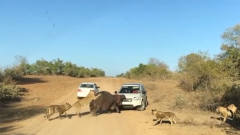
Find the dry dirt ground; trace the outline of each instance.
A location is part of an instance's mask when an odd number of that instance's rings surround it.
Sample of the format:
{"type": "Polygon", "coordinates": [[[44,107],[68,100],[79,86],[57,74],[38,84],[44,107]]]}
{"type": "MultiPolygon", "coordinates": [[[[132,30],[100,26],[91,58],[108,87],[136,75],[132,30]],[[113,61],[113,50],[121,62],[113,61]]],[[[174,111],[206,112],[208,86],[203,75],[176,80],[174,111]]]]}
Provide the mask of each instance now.
{"type": "Polygon", "coordinates": [[[79,117],[74,114],[76,110],[72,109],[68,110],[69,118],[57,118],[57,115],[52,116],[53,120],[49,121],[45,119],[43,113],[46,106],[53,104],[61,104],[66,102],[73,103],[76,101],[76,94],[78,85],[82,82],[88,81],[95,82],[99,85],[101,90],[106,90],[112,92],[119,89],[123,83],[136,82],[140,81],[118,78],[76,78],[61,76],[28,76],[22,81],[18,85],[27,89],[28,91],[21,102],[12,104],[0,109],[0,134],[7,135],[76,135],[80,134],[85,135],[160,135],[215,135],[238,134],[238,130],[232,128],[226,124],[220,125],[218,120],[209,118],[217,114],[201,111],[195,108],[185,108],[179,109],[178,106],[182,104],[178,97],[187,97],[187,93],[186,93],[177,87],[177,82],[172,80],[160,81],[146,81],[140,82],[144,84],[148,92],[149,105],[145,111],[127,110],[122,111],[120,114],[114,113],[103,114],[96,117],[89,114],[88,106],[83,107],[81,111],[83,117],[79,117]],[[178,117],[177,124],[171,126],[167,121],[160,125],[153,126],[154,122],[152,121],[154,117],[151,114],[151,108],[157,108],[163,111],[174,111],[178,117]]]}

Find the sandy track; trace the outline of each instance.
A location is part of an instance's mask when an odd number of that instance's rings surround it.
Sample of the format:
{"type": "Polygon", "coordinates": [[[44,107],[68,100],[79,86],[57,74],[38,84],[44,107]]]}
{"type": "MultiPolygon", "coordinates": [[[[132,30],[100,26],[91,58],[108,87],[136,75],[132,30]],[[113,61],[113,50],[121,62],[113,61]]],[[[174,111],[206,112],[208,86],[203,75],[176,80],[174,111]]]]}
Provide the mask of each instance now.
{"type": "MultiPolygon", "coordinates": [[[[3,134],[20,135],[76,135],[80,134],[85,135],[158,135],[156,134],[166,135],[222,135],[226,133],[221,129],[214,126],[218,122],[215,120],[211,120],[210,117],[213,114],[196,110],[175,110],[170,107],[175,103],[176,94],[183,94],[181,90],[176,87],[176,82],[172,81],[162,81],[160,82],[143,82],[148,90],[148,97],[150,102],[150,106],[148,106],[147,110],[142,112],[133,110],[126,110],[119,114],[117,113],[112,113],[100,115],[96,117],[88,114],[88,107],[86,106],[80,111],[85,114],[80,118],[74,115],[76,110],[72,109],[67,112],[73,117],[69,118],[56,119],[49,121],[43,118],[43,113],[25,120],[9,123],[7,123],[17,128],[3,134]],[[167,123],[162,125],[153,126],[152,118],[150,111],[152,107],[158,107],[165,111],[174,111],[177,115],[179,117],[178,124],[171,126],[167,123]]],[[[60,103],[68,102],[72,103],[76,101],[76,89],[80,82],[87,81],[92,81],[97,83],[103,90],[107,90],[113,92],[118,89],[119,89],[122,84],[128,82],[135,82],[137,81],[118,78],[101,78],[79,79],[69,77],[55,76],[54,77],[48,76],[30,76],[30,78],[39,78],[44,82],[38,83],[20,85],[29,89],[29,94],[26,98],[38,97],[41,99],[37,102],[24,102],[23,105],[27,106],[32,104],[41,105],[59,104],[60,103]]]]}

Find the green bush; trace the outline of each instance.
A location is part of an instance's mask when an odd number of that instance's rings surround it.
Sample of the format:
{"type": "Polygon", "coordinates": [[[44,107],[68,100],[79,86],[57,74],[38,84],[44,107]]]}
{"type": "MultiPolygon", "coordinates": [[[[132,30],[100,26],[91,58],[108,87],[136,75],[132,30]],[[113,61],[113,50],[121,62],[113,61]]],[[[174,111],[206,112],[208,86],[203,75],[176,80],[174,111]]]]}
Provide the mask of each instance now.
{"type": "Polygon", "coordinates": [[[15,101],[20,99],[20,96],[21,88],[20,88],[15,85],[8,85],[0,84],[0,102],[15,101]]]}

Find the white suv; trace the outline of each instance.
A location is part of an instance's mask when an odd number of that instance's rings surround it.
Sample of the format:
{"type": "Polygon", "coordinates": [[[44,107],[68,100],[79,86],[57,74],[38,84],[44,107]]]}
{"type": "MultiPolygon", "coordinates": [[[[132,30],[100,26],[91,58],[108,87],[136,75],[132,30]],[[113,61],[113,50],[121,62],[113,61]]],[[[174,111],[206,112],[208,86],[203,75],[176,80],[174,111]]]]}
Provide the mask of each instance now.
{"type": "Polygon", "coordinates": [[[87,96],[91,90],[95,92],[95,93],[99,92],[99,88],[95,83],[89,82],[84,82],[82,83],[81,83],[79,87],[77,92],[77,96],[78,98],[82,98],[87,96]]]}
{"type": "Polygon", "coordinates": [[[145,109],[148,104],[147,98],[147,94],[145,89],[143,85],[139,83],[134,83],[130,84],[126,84],[122,85],[121,89],[117,92],[118,94],[123,95],[127,98],[123,100],[122,105],[123,108],[136,108],[141,111],[145,110],[145,109]]]}

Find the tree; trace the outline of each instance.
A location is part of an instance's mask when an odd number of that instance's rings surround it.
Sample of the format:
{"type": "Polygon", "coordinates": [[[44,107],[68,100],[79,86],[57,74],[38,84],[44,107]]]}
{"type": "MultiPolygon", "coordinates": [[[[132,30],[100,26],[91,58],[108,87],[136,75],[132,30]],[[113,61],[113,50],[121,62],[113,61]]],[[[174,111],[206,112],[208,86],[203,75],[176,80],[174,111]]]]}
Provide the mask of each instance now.
{"type": "Polygon", "coordinates": [[[240,24],[239,24],[235,26],[227,29],[222,36],[224,43],[222,44],[222,48],[221,48],[223,52],[219,55],[219,59],[223,67],[223,70],[229,73],[229,77],[231,77],[233,81],[240,80],[240,24]]]}
{"type": "Polygon", "coordinates": [[[156,58],[150,58],[148,64],[153,65],[154,65],[168,69],[168,67],[164,62],[160,61],[156,58]]]}
{"type": "Polygon", "coordinates": [[[206,54],[202,53],[196,54],[197,53],[194,53],[190,54],[179,59],[179,72],[182,73],[181,84],[185,89],[189,90],[206,89],[210,89],[214,87],[213,84],[214,81],[220,78],[221,73],[219,67],[218,63],[214,60],[210,59],[206,54]]]}
{"type": "Polygon", "coordinates": [[[55,60],[54,59],[51,63],[50,61],[51,65],[51,70],[53,74],[58,75],[62,75],[64,72],[64,66],[65,66],[62,60],[58,59],[55,60]]]}
{"type": "Polygon", "coordinates": [[[2,82],[4,77],[3,74],[2,70],[0,68],[0,82],[2,82]]]}
{"type": "Polygon", "coordinates": [[[232,47],[236,48],[240,48],[240,24],[238,24],[233,27],[228,28],[223,34],[222,37],[224,41],[223,47],[224,46],[232,47]]]}

